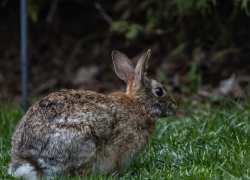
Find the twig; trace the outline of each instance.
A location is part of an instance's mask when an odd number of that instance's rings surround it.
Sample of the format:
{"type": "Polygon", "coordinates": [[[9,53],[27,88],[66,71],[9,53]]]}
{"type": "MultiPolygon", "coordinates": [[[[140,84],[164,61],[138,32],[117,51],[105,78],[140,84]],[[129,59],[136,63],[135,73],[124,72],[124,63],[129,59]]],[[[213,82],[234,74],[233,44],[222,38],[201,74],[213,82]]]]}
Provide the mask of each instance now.
{"type": "Polygon", "coordinates": [[[106,21],[110,24],[114,23],[113,22],[113,19],[106,13],[102,7],[99,2],[95,2],[94,4],[96,8],[106,21]]]}
{"type": "Polygon", "coordinates": [[[52,19],[58,5],[58,0],[55,0],[53,4],[51,6],[49,10],[48,14],[46,18],[46,22],[49,23],[51,23],[52,19]]]}
{"type": "Polygon", "coordinates": [[[86,37],[84,37],[82,38],[77,41],[72,49],[72,52],[69,57],[68,61],[71,62],[75,57],[77,53],[81,50],[81,46],[85,43],[96,38],[98,38],[108,35],[108,33],[94,33],[96,34],[91,34],[86,37]]]}
{"type": "Polygon", "coordinates": [[[54,78],[50,80],[41,85],[37,88],[33,90],[32,90],[31,94],[36,95],[40,94],[41,92],[50,88],[54,86],[56,82],[56,79],[54,78]]]}
{"type": "Polygon", "coordinates": [[[5,7],[8,2],[8,0],[3,0],[1,4],[1,7],[2,9],[5,8],[5,7]]]}

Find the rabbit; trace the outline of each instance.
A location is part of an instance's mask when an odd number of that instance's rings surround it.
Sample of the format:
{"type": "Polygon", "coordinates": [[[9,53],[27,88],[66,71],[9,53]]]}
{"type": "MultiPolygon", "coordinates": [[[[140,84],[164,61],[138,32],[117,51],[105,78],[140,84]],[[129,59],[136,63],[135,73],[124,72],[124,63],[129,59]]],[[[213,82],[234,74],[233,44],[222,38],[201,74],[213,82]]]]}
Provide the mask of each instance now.
{"type": "Polygon", "coordinates": [[[66,176],[72,177],[76,175],[82,176],[101,171],[110,175],[114,173],[122,174],[125,168],[127,168],[136,157],[141,152],[145,149],[149,141],[154,130],[156,119],[160,117],[166,117],[175,113],[177,106],[176,101],[163,84],[146,76],[146,66],[150,54],[150,50],[140,58],[135,68],[126,55],[118,51],[114,50],[112,56],[115,71],[118,77],[125,82],[127,86],[126,93],[119,92],[105,95],[95,92],[80,89],[78,90],[63,90],[50,94],[32,106],[18,124],[12,137],[12,161],[8,170],[10,174],[19,179],[33,180],[43,178],[51,179],[50,178],[66,176]]]}

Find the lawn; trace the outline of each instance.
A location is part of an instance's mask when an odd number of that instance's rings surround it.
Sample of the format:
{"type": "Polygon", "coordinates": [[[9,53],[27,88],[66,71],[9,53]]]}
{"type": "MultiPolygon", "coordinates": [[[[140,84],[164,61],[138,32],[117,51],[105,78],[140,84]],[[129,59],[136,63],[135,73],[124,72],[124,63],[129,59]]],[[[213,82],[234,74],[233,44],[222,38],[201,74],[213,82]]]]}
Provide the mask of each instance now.
{"type": "MultiPolygon", "coordinates": [[[[92,174],[84,179],[98,179],[191,179],[250,179],[250,102],[248,98],[243,105],[230,100],[224,100],[220,105],[212,106],[209,100],[203,103],[197,103],[193,105],[182,103],[181,108],[186,114],[181,118],[173,117],[163,118],[158,121],[154,134],[147,149],[136,159],[123,175],[119,176],[106,177],[102,174],[92,174]]],[[[6,173],[11,159],[10,152],[11,147],[10,140],[16,124],[24,114],[21,108],[4,103],[0,103],[0,179],[14,179],[6,173]]],[[[76,177],[72,179],[80,179],[82,178],[76,177]]]]}

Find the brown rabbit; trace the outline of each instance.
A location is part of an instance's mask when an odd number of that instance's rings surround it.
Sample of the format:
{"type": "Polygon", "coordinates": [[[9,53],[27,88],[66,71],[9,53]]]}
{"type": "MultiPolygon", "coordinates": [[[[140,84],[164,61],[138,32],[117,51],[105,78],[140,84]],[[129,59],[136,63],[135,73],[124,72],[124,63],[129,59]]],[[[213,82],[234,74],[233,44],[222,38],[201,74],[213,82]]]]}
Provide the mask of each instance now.
{"type": "Polygon", "coordinates": [[[42,177],[51,178],[55,176],[59,177],[66,174],[79,175],[102,171],[106,173],[122,172],[124,168],[128,167],[136,156],[145,149],[154,130],[156,118],[174,114],[177,107],[175,100],[163,84],[147,77],[145,73],[146,66],[150,51],[140,58],[135,68],[127,56],[122,53],[117,51],[113,51],[112,56],[116,73],[120,79],[124,80],[127,85],[127,89],[126,93],[117,93],[105,95],[90,91],[80,90],[62,90],[49,95],[31,107],[26,114],[18,124],[12,138],[12,162],[10,165],[9,173],[17,178],[32,179],[38,179],[42,177]]]}

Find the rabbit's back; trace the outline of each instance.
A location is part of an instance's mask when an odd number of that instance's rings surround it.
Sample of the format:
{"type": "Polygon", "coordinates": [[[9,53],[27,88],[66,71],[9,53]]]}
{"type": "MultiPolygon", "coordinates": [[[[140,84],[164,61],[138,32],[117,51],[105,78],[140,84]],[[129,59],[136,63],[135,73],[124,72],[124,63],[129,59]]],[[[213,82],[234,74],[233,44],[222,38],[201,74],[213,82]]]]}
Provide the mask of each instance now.
{"type": "MultiPolygon", "coordinates": [[[[42,169],[44,174],[58,173],[57,171],[61,172],[69,168],[80,167],[84,166],[84,170],[87,172],[92,166],[96,157],[97,146],[98,142],[103,141],[110,135],[114,120],[111,109],[109,105],[109,99],[105,96],[91,91],[75,90],[63,90],[58,92],[51,94],[40,101],[30,108],[30,109],[17,126],[12,139],[12,156],[13,160],[22,158],[26,159],[30,159],[42,169]],[[45,172],[47,168],[49,172],[45,172]]],[[[73,172],[78,172],[74,168],[73,172]]]]}
{"type": "Polygon", "coordinates": [[[51,94],[41,100],[31,107],[29,110],[17,126],[15,132],[19,129],[22,130],[20,126],[23,123],[23,127],[35,132],[43,132],[47,134],[49,130],[62,129],[74,127],[76,129],[80,128],[83,124],[92,126],[96,128],[100,131],[104,133],[104,137],[107,132],[108,126],[112,126],[112,120],[110,114],[113,113],[111,110],[109,99],[104,95],[90,91],[78,90],[62,90],[51,94]]]}

